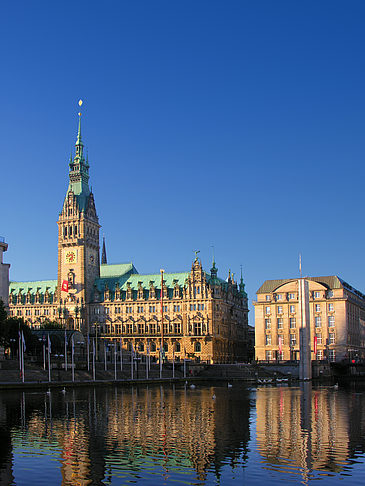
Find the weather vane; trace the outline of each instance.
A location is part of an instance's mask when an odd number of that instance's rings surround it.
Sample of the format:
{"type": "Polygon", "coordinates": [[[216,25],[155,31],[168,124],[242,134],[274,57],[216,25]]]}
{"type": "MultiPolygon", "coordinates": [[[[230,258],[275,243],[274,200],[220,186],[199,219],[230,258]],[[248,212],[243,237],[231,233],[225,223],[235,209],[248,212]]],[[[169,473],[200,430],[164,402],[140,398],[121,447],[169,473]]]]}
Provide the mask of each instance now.
{"type": "Polygon", "coordinates": [[[199,259],[198,258],[198,253],[200,253],[200,250],[196,250],[194,251],[195,255],[195,260],[199,259]]]}

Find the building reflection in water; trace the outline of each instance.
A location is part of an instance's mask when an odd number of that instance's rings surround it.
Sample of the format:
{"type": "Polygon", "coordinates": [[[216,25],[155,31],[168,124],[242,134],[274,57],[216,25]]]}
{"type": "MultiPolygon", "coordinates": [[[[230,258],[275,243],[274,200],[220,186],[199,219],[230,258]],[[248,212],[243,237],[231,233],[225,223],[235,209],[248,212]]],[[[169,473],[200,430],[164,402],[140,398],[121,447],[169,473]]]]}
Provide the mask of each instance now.
{"type": "MultiPolygon", "coordinates": [[[[48,394],[43,392],[21,394],[17,393],[5,394],[1,408],[2,441],[0,451],[0,484],[13,484],[13,450],[21,450],[24,444],[40,457],[59,459],[60,483],[73,485],[102,484],[118,477],[120,481],[135,480],[148,477],[158,482],[163,478],[168,479],[182,473],[190,475],[190,479],[205,480],[208,470],[218,477],[223,466],[242,467],[247,458],[247,443],[249,439],[249,420],[250,408],[248,394],[243,388],[227,394],[227,388],[198,387],[194,390],[183,388],[151,386],[152,387],[69,389],[64,395],[57,389],[48,394]]],[[[39,468],[38,456],[33,468],[39,468]]]]}
{"type": "Polygon", "coordinates": [[[314,389],[310,383],[303,383],[299,388],[282,387],[262,387],[257,390],[256,399],[257,418],[256,427],[258,451],[266,460],[267,466],[288,473],[299,472],[305,482],[311,475],[312,471],[325,475],[336,473],[349,469],[355,453],[364,452],[364,443],[365,427],[363,410],[365,405],[365,394],[335,389],[331,387],[314,389]]]}

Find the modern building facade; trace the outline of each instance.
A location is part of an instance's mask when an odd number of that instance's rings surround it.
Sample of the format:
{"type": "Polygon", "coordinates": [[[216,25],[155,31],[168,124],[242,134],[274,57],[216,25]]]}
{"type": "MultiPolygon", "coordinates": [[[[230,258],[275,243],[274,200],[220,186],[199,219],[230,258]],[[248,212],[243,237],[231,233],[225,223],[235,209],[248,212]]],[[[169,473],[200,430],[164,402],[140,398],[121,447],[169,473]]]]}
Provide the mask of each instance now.
{"type": "MultiPolygon", "coordinates": [[[[365,358],[365,295],[337,276],[327,276],[323,277],[307,277],[309,288],[309,315],[311,343],[311,359],[335,361],[365,358]]],[[[291,360],[299,360],[300,325],[299,318],[298,279],[282,279],[280,280],[268,280],[257,290],[257,299],[254,303],[255,309],[255,356],[258,361],[291,360]]]]}
{"type": "Polygon", "coordinates": [[[242,275],[239,285],[229,272],[227,280],[219,279],[215,261],[209,272],[204,271],[197,253],[190,270],[173,274],[161,272],[151,275],[140,275],[133,263],[107,264],[105,239],[103,243],[102,260],[100,264],[99,230],[100,226],[93,194],[89,186],[89,162],[85,156],[81,133],[81,116],[79,113],[79,124],[74,156],[69,160],[69,184],[58,221],[58,280],[23,282],[11,282],[9,297],[10,313],[15,316],[23,317],[29,325],[36,328],[47,319],[59,321],[68,329],[79,329],[85,334],[92,334],[127,349],[134,349],[157,356],[162,342],[167,358],[188,358],[210,362],[247,361],[248,329],[248,302],[242,275]]]}
{"type": "Polygon", "coordinates": [[[6,308],[8,305],[9,283],[9,274],[10,264],[3,263],[3,253],[8,250],[8,245],[3,237],[0,237],[0,298],[4,303],[6,308]]]}

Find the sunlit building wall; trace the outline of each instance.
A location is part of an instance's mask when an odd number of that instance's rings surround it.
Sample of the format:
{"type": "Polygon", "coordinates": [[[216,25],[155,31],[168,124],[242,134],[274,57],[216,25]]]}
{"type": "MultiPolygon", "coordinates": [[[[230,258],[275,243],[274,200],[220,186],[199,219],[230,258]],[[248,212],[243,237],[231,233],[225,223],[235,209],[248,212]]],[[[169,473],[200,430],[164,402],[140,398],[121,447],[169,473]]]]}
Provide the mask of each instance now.
{"type": "MultiPolygon", "coordinates": [[[[358,291],[343,280],[336,276],[308,277],[309,289],[309,300],[311,347],[311,354],[312,360],[323,360],[336,361],[365,358],[365,295],[358,291]]],[[[299,318],[298,279],[282,279],[280,280],[266,280],[257,292],[257,299],[254,303],[255,309],[255,356],[258,361],[291,360],[296,360],[300,359],[299,346],[299,333],[300,325],[299,318]]]]}

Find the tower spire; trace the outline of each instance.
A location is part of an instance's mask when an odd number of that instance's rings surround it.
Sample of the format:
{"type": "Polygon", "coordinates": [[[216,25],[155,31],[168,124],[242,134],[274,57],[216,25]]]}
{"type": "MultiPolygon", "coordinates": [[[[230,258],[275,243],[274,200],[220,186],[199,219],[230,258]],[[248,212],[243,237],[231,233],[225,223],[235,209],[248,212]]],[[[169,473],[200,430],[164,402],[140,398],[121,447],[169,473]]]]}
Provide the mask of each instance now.
{"type": "Polygon", "coordinates": [[[102,259],[101,263],[103,264],[107,264],[106,246],[105,243],[105,235],[103,235],[103,240],[102,255],[102,259]]]}
{"type": "MultiPolygon", "coordinates": [[[[79,112],[78,115],[79,115],[78,130],[77,138],[76,142],[76,146],[83,146],[81,138],[81,112],[79,112]]],[[[84,102],[80,99],[78,103],[81,110],[81,107],[83,103],[84,102]]]]}

